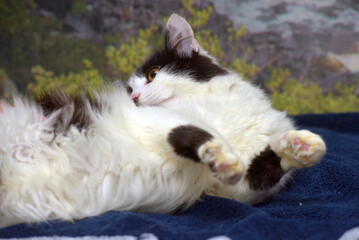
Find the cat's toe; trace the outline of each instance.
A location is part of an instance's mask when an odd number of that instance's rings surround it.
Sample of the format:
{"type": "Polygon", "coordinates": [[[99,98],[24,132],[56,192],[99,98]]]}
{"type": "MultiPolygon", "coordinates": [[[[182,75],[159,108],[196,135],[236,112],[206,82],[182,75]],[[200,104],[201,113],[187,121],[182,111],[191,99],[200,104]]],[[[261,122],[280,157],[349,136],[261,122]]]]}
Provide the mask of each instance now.
{"type": "Polygon", "coordinates": [[[282,162],[288,167],[301,168],[305,168],[313,166],[318,163],[319,163],[325,154],[326,150],[326,146],[324,142],[320,136],[311,132],[307,130],[301,130],[299,131],[289,131],[285,137],[280,140],[281,150],[280,156],[282,157],[282,162]]]}
{"type": "Polygon", "coordinates": [[[212,141],[207,143],[200,149],[202,162],[208,165],[211,170],[215,176],[224,182],[230,184],[234,184],[238,182],[241,178],[243,174],[244,169],[243,165],[238,156],[237,156],[229,150],[226,150],[221,143],[216,142],[212,141]]]}

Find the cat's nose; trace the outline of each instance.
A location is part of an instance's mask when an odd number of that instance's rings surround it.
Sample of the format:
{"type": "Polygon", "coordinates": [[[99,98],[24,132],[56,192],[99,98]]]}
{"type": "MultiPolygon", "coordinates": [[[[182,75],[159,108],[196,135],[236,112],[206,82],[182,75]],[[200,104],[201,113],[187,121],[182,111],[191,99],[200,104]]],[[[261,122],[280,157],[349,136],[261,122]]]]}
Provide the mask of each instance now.
{"type": "Polygon", "coordinates": [[[132,97],[133,100],[138,100],[140,96],[140,93],[132,93],[131,97],[132,97]]]}

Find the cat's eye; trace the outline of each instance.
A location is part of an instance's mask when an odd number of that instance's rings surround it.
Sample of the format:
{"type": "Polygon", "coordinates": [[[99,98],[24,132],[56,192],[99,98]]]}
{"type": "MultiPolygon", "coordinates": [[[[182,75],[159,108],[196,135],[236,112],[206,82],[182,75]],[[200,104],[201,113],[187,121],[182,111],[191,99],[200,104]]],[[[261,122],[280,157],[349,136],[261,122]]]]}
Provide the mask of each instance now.
{"type": "Polygon", "coordinates": [[[148,82],[152,82],[160,70],[158,67],[154,67],[156,68],[152,68],[149,72],[147,76],[147,78],[148,82]]]}

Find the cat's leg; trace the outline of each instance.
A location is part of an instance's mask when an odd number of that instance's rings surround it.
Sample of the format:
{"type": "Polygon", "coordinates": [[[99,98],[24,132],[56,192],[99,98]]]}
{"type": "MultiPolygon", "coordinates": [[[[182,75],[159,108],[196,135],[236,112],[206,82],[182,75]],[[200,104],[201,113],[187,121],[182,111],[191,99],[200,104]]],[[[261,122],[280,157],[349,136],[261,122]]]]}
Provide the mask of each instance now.
{"type": "Polygon", "coordinates": [[[233,184],[239,181],[243,173],[244,169],[243,165],[238,156],[234,154],[227,143],[222,139],[211,134],[207,131],[193,125],[182,125],[173,129],[168,135],[168,141],[175,153],[180,156],[191,160],[197,162],[207,165],[215,176],[222,181],[226,183],[233,184]]]}
{"type": "Polygon", "coordinates": [[[294,169],[308,168],[320,162],[326,151],[326,145],[320,136],[307,130],[297,130],[293,129],[288,131],[288,132],[271,136],[270,142],[266,149],[264,150],[252,160],[246,174],[246,179],[248,180],[250,188],[257,190],[262,190],[267,189],[270,193],[272,188],[280,188],[285,181],[283,181],[289,174],[286,174],[294,169]]]}
{"type": "Polygon", "coordinates": [[[236,185],[214,184],[211,188],[207,189],[206,194],[213,195],[233,199],[244,203],[255,204],[260,202],[276,194],[285,184],[291,176],[292,171],[284,171],[281,165],[281,157],[274,152],[269,145],[267,147],[251,159],[245,169],[245,174],[236,185]]]}
{"type": "Polygon", "coordinates": [[[252,159],[247,169],[246,173],[245,178],[248,182],[249,187],[253,190],[258,191],[263,191],[268,190],[278,184],[285,173],[281,165],[281,159],[268,145],[265,149],[252,159]]]}
{"type": "Polygon", "coordinates": [[[234,188],[230,186],[221,186],[213,195],[236,199],[236,200],[252,204],[258,203],[274,195],[283,188],[288,180],[290,179],[294,169],[297,169],[310,167],[318,163],[324,155],[327,147],[321,137],[307,130],[297,130],[293,129],[283,133],[277,133],[270,137],[269,145],[252,159],[246,168],[245,175],[238,184],[234,188]]]}
{"type": "Polygon", "coordinates": [[[287,170],[294,169],[307,168],[316,165],[322,159],[325,154],[326,150],[326,146],[324,142],[320,136],[307,130],[291,130],[286,133],[279,138],[271,142],[271,147],[275,152],[281,159],[281,165],[284,171],[289,171],[287,170]]]}

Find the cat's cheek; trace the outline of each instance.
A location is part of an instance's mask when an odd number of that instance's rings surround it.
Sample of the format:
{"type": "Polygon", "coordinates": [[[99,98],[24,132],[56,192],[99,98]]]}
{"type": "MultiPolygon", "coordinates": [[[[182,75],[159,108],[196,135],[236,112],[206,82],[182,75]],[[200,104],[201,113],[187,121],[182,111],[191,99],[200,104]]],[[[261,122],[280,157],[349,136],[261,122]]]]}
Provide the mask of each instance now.
{"type": "Polygon", "coordinates": [[[143,94],[143,92],[136,102],[137,106],[148,106],[157,105],[152,102],[150,97],[146,97],[146,94],[143,94]]]}
{"type": "Polygon", "coordinates": [[[175,101],[176,97],[173,95],[169,95],[165,97],[166,96],[161,96],[161,98],[155,98],[154,96],[150,96],[146,97],[146,94],[143,94],[143,96],[140,96],[136,104],[139,106],[158,106],[165,107],[171,105],[175,101]]]}

